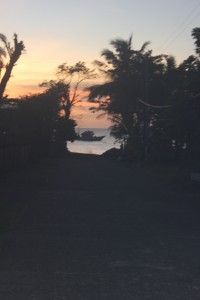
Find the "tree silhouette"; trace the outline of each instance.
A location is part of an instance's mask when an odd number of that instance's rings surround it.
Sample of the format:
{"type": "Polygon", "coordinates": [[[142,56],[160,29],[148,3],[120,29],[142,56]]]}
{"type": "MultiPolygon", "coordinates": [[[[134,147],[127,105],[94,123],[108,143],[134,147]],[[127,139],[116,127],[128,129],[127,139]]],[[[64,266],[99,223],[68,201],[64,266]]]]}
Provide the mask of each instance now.
{"type": "Polygon", "coordinates": [[[13,68],[20,57],[25,48],[23,41],[18,41],[18,39],[17,34],[14,34],[14,44],[12,48],[11,44],[7,41],[6,35],[0,34],[0,39],[3,44],[4,48],[1,48],[0,52],[1,56],[0,63],[0,71],[5,68],[5,72],[1,80],[0,85],[0,99],[2,99],[8,82],[11,76],[11,75],[13,68]],[[4,62],[5,58],[7,58],[8,56],[8,62],[4,62]]]}
{"type": "MultiPolygon", "coordinates": [[[[198,52],[196,51],[197,56],[191,55],[183,61],[180,65],[176,66],[175,61],[173,57],[166,57],[166,63],[165,70],[161,78],[165,88],[161,94],[163,98],[165,98],[169,107],[163,110],[154,110],[153,112],[151,146],[151,156],[155,158],[156,157],[163,161],[173,161],[177,163],[185,162],[198,164],[199,158],[200,144],[199,140],[200,134],[200,86],[200,62],[198,52]]],[[[199,32],[197,28],[191,32],[193,36],[199,32]]]]}
{"type": "Polygon", "coordinates": [[[71,110],[77,103],[81,102],[84,96],[83,95],[84,90],[83,85],[87,81],[93,79],[97,76],[94,71],[87,67],[84,62],[79,62],[71,66],[66,63],[59,65],[56,72],[57,80],[45,81],[39,86],[46,87],[49,89],[55,89],[59,88],[61,93],[62,103],[62,108],[63,112],[66,117],[66,119],[70,119],[71,110]]]}
{"type": "Polygon", "coordinates": [[[74,101],[72,104],[70,97],[70,86],[69,84],[64,82],[65,81],[56,81],[52,80],[48,82],[44,82],[40,85],[47,88],[44,94],[45,94],[47,98],[54,100],[55,105],[54,106],[54,117],[56,122],[54,124],[54,128],[55,132],[56,140],[65,141],[72,141],[74,140],[76,135],[75,134],[74,127],[76,126],[76,122],[72,119],[70,117],[72,105],[74,105],[74,101]]]}
{"type": "Polygon", "coordinates": [[[195,48],[196,52],[196,55],[197,53],[200,57],[200,27],[197,27],[193,29],[192,32],[192,36],[195,40],[196,50],[195,48]]]}
{"type": "Polygon", "coordinates": [[[127,149],[135,155],[138,155],[144,141],[144,128],[149,125],[149,118],[144,111],[145,111],[145,107],[140,104],[138,100],[141,98],[145,101],[155,101],[155,95],[158,90],[153,87],[153,83],[157,81],[159,76],[163,72],[162,56],[152,56],[152,51],[147,49],[149,42],[144,43],[140,50],[133,50],[132,45],[132,36],[128,40],[118,39],[112,40],[110,44],[114,48],[114,52],[108,49],[103,50],[101,54],[105,60],[104,62],[100,61],[95,61],[100,70],[107,78],[107,82],[89,87],[90,93],[89,101],[100,104],[99,105],[98,109],[104,110],[111,115],[111,119],[113,123],[112,132],[118,138],[124,140],[127,149]]]}

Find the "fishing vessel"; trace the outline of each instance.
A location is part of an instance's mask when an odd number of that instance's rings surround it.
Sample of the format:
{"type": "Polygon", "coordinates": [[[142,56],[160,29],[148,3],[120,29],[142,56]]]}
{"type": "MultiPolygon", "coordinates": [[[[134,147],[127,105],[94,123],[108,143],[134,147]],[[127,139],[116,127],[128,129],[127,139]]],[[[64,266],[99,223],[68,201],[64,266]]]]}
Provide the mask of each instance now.
{"type": "Polygon", "coordinates": [[[95,141],[100,141],[106,136],[95,136],[93,131],[87,130],[86,132],[85,130],[82,134],[78,134],[76,138],[76,140],[85,141],[89,142],[92,141],[90,142],[95,141]]]}

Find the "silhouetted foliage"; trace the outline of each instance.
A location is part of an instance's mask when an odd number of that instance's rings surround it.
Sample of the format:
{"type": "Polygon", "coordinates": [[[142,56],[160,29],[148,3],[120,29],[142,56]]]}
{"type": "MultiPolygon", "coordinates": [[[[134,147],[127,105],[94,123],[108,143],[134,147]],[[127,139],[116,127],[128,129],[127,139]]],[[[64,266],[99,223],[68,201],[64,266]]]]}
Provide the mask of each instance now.
{"type": "Polygon", "coordinates": [[[36,151],[47,155],[53,145],[58,145],[57,150],[62,149],[64,151],[66,147],[64,143],[68,140],[74,141],[76,135],[75,130],[76,122],[72,119],[68,118],[69,114],[65,101],[69,91],[68,85],[52,82],[51,86],[44,92],[40,94],[27,96],[17,100],[3,100],[9,107],[0,110],[0,124],[1,131],[7,144],[19,144],[28,143],[32,144],[36,151]],[[14,105],[14,109],[12,109],[12,105],[14,105]]]}
{"type": "Polygon", "coordinates": [[[196,49],[195,49],[197,54],[200,56],[200,28],[198,27],[197,27],[193,29],[192,32],[192,36],[195,40],[196,49]]]}
{"type": "Polygon", "coordinates": [[[104,61],[96,61],[96,64],[101,72],[107,77],[107,82],[98,85],[94,85],[89,88],[90,94],[89,101],[100,105],[92,110],[103,110],[109,114],[113,123],[112,130],[112,134],[118,139],[122,141],[126,152],[133,157],[140,159],[146,159],[171,162],[178,162],[199,160],[198,155],[200,148],[200,104],[199,100],[200,94],[200,60],[199,62],[200,32],[198,27],[192,30],[192,35],[195,40],[196,50],[197,56],[191,55],[177,67],[174,57],[163,55],[153,56],[152,51],[147,49],[148,42],[144,44],[140,50],[134,50],[131,45],[132,39],[127,40],[118,39],[111,41],[111,45],[115,50],[103,49],[102,54],[104,61]]]}
{"type": "Polygon", "coordinates": [[[0,76],[4,68],[5,70],[4,74],[0,82],[0,99],[2,99],[8,82],[11,76],[11,75],[13,68],[20,57],[25,48],[23,41],[18,41],[18,39],[17,34],[14,34],[14,44],[12,48],[11,44],[7,41],[6,35],[0,34],[0,41],[3,43],[3,47],[0,48],[0,76]]]}
{"type": "MultiPolygon", "coordinates": [[[[158,110],[154,109],[152,125],[152,135],[150,139],[150,155],[154,157],[159,157],[160,161],[186,162],[190,164],[197,164],[199,160],[200,142],[200,65],[200,61],[198,56],[191,55],[178,66],[175,65],[173,61],[168,64],[162,79],[164,81],[165,85],[169,87],[171,91],[168,101],[169,107],[164,110],[158,110]]],[[[166,93],[163,93],[165,98],[166,93]]]]}
{"type": "Polygon", "coordinates": [[[138,156],[141,154],[142,146],[144,143],[144,134],[146,123],[150,122],[145,110],[146,108],[140,103],[139,99],[142,99],[151,103],[157,103],[162,91],[163,91],[164,85],[158,89],[158,83],[161,82],[160,76],[162,73],[164,68],[162,56],[152,56],[152,51],[147,49],[149,42],[144,43],[140,50],[132,50],[132,37],[127,41],[119,39],[111,41],[111,45],[114,47],[114,51],[109,50],[107,49],[102,51],[102,55],[105,59],[105,63],[97,61],[96,63],[109,80],[105,83],[100,85],[96,85],[89,88],[90,92],[89,101],[99,104],[99,108],[104,110],[111,115],[111,119],[113,123],[112,134],[118,138],[124,141],[125,145],[134,156],[138,156]]]}
{"type": "MultiPolygon", "coordinates": [[[[25,102],[22,99],[20,106],[20,108],[25,110],[30,109],[30,113],[32,114],[33,121],[36,120],[35,125],[37,125],[37,130],[38,134],[36,138],[42,141],[58,143],[64,143],[67,141],[73,141],[75,138],[75,132],[74,128],[76,125],[75,121],[70,118],[69,95],[69,86],[62,82],[58,82],[50,81],[48,87],[45,92],[39,95],[28,97],[25,102]]],[[[27,111],[25,115],[28,115],[27,111]]],[[[34,135],[35,133],[35,127],[34,129],[34,135]]],[[[33,123],[31,121],[30,125],[33,123]]]]}
{"type": "Polygon", "coordinates": [[[79,62],[71,66],[68,66],[66,62],[58,66],[56,74],[58,78],[59,82],[61,82],[67,85],[68,85],[69,89],[68,100],[69,98],[69,104],[68,106],[71,113],[71,108],[78,103],[82,101],[84,87],[83,89],[83,84],[86,84],[86,81],[93,79],[95,79],[97,75],[96,75],[95,71],[88,68],[84,62],[79,62]]]}
{"type": "Polygon", "coordinates": [[[193,166],[199,162],[200,144],[200,28],[193,28],[192,35],[196,47],[195,53],[184,60],[181,64],[177,65],[174,56],[161,55],[153,56],[152,51],[148,49],[149,42],[144,43],[140,50],[132,49],[132,36],[128,40],[116,39],[111,41],[112,50],[106,48],[102,52],[103,61],[95,61],[96,66],[106,79],[104,83],[85,87],[91,79],[97,79],[96,71],[89,69],[83,61],[70,66],[66,62],[58,66],[56,74],[57,79],[43,82],[41,86],[47,88],[43,93],[36,95],[31,95],[18,99],[3,99],[3,94],[7,83],[10,77],[12,69],[24,50],[24,42],[18,42],[17,35],[14,36],[14,47],[10,46],[4,35],[0,34],[0,39],[4,47],[0,47],[0,74],[6,69],[0,84],[0,96],[1,100],[0,115],[0,141],[1,145],[29,143],[33,144],[39,149],[46,153],[50,144],[65,146],[65,141],[76,139],[75,127],[76,123],[71,117],[71,111],[74,105],[82,101],[85,96],[85,91],[89,92],[89,101],[99,105],[90,109],[102,111],[108,114],[112,122],[112,135],[122,143],[122,149],[127,156],[137,160],[144,160],[186,163],[193,166]]]}
{"type": "Polygon", "coordinates": [[[79,62],[74,65],[69,66],[65,63],[59,65],[56,72],[57,80],[44,81],[40,86],[45,87],[50,91],[54,90],[55,91],[59,92],[60,96],[60,106],[61,110],[60,113],[66,120],[70,119],[71,111],[74,106],[82,101],[84,97],[83,93],[84,91],[83,85],[87,81],[96,78],[95,72],[87,67],[84,62],[79,62]]]}

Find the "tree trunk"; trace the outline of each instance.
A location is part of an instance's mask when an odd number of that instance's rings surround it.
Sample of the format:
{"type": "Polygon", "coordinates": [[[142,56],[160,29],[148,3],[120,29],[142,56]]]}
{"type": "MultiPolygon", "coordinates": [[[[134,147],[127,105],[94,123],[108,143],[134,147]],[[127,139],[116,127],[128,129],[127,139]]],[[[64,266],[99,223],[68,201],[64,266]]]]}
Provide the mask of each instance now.
{"type": "Polygon", "coordinates": [[[15,64],[21,55],[23,50],[25,49],[25,47],[22,41],[18,42],[16,33],[14,36],[14,49],[13,53],[10,54],[10,60],[6,67],[6,70],[4,75],[0,83],[0,99],[2,99],[8,82],[11,76],[11,74],[12,70],[15,65],[15,64]]]}
{"type": "Polygon", "coordinates": [[[0,99],[4,98],[3,97],[4,92],[6,88],[8,82],[10,78],[12,70],[14,66],[14,64],[10,64],[12,63],[10,61],[9,65],[7,65],[5,73],[0,84],[0,99]]]}

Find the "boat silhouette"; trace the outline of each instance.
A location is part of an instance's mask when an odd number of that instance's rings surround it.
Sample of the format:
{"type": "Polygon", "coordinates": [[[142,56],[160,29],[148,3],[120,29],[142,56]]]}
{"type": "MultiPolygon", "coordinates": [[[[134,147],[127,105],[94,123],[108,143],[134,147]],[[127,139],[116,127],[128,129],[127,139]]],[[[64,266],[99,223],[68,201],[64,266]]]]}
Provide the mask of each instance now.
{"type": "Polygon", "coordinates": [[[95,136],[93,131],[87,130],[89,131],[84,131],[83,133],[79,135],[79,133],[76,137],[76,140],[85,141],[90,141],[88,142],[96,141],[100,141],[106,136],[95,136]]]}

